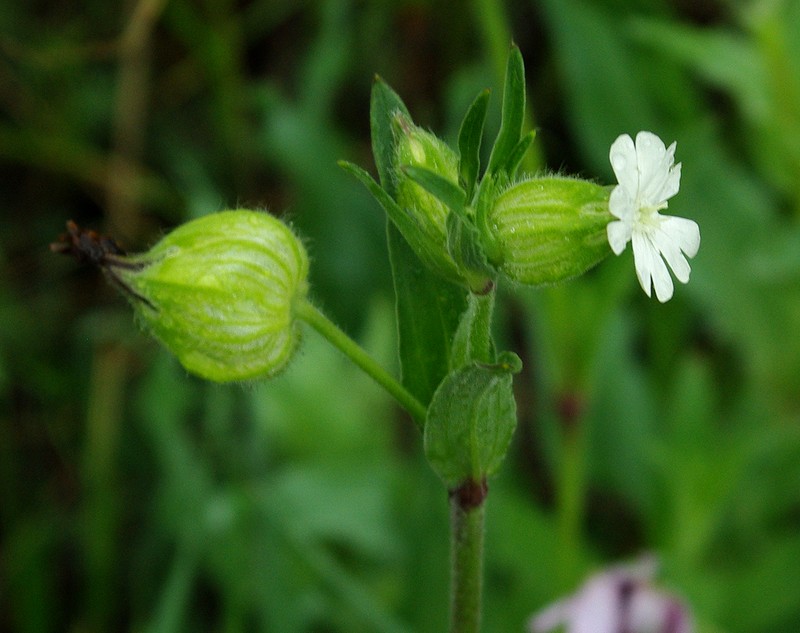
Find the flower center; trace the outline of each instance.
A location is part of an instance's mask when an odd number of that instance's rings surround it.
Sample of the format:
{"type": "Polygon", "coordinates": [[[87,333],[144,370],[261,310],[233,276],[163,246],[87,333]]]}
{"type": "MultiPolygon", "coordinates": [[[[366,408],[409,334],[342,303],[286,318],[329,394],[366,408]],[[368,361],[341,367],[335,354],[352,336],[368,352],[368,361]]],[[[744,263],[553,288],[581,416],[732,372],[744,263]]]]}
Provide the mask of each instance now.
{"type": "Polygon", "coordinates": [[[635,219],[635,224],[646,230],[655,229],[659,224],[661,219],[660,210],[667,208],[668,204],[664,201],[656,205],[639,202],[637,205],[637,211],[635,219]]]}

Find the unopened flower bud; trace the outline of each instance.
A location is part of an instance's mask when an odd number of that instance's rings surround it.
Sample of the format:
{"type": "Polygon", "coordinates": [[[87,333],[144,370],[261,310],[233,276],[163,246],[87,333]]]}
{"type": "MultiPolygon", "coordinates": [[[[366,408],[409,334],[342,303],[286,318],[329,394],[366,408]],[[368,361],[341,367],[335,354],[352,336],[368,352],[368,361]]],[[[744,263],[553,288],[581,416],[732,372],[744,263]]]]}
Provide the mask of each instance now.
{"type": "Polygon", "coordinates": [[[293,308],[305,298],[307,290],[308,259],[302,243],[283,222],[265,213],[237,209],[213,214],[186,223],[167,235],[146,253],[127,257],[108,256],[102,264],[109,277],[130,299],[139,319],[180,361],[187,370],[209,380],[224,382],[272,376],[284,368],[296,348],[300,335],[293,308]]]}
{"type": "Polygon", "coordinates": [[[402,170],[407,166],[424,168],[457,185],[458,181],[458,156],[449,146],[434,135],[413,124],[408,118],[398,114],[395,123],[398,136],[396,164],[398,168],[396,188],[396,201],[414,220],[417,228],[416,235],[404,235],[411,246],[423,262],[438,273],[452,280],[461,281],[461,275],[455,262],[448,252],[447,243],[447,219],[451,211],[447,205],[416,182],[402,170]]]}
{"type": "Polygon", "coordinates": [[[501,272],[513,281],[532,286],[544,285],[576,277],[598,263],[610,253],[605,227],[613,219],[608,210],[609,190],[592,182],[571,178],[554,176],[531,179],[516,183],[498,195],[488,212],[482,229],[485,251],[490,262],[501,272]]]}

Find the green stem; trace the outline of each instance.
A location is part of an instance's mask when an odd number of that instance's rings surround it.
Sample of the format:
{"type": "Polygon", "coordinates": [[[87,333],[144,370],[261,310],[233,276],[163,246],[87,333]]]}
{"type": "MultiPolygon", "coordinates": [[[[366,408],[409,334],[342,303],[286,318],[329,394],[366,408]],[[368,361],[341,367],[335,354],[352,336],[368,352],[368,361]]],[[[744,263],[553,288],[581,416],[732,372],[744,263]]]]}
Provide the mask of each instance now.
{"type": "Polygon", "coordinates": [[[468,482],[450,493],[451,519],[451,600],[450,633],[479,633],[480,623],[482,596],[483,551],[486,483],[468,482]]]}
{"type": "Polygon", "coordinates": [[[451,369],[456,369],[475,360],[484,363],[494,363],[494,347],[491,332],[491,326],[495,301],[495,290],[493,286],[486,294],[480,295],[469,293],[467,309],[463,315],[454,336],[450,359],[451,369]]]}
{"type": "Polygon", "coordinates": [[[317,308],[305,299],[295,307],[295,315],[305,321],[325,338],[396,399],[399,404],[411,415],[419,428],[423,428],[427,411],[426,407],[421,403],[396,379],[390,374],[371,357],[354,341],[331,321],[317,308]]]}

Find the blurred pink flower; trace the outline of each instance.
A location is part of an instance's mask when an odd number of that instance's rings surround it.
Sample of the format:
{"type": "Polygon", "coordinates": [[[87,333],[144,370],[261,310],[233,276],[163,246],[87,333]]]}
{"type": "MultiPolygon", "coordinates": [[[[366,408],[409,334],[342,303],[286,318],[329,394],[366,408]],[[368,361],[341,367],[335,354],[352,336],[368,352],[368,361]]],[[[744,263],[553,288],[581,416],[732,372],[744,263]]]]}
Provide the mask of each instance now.
{"type": "Polygon", "coordinates": [[[693,627],[689,613],[683,603],[674,596],[653,587],[650,582],[656,571],[655,558],[648,557],[631,564],[614,567],[590,577],[575,594],[550,605],[532,617],[528,626],[529,633],[545,633],[563,625],[565,633],[692,633],[693,627]]]}

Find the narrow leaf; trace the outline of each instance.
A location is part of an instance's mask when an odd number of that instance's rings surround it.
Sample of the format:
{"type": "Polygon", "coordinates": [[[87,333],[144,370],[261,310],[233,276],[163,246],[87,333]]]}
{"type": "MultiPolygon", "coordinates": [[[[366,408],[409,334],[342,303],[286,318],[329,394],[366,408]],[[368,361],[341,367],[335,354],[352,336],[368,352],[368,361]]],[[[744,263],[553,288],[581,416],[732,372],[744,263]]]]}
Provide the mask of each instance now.
{"type": "Polygon", "coordinates": [[[501,127],[491,153],[489,164],[487,171],[493,173],[501,169],[508,164],[509,158],[519,141],[524,117],[525,101],[525,82],[524,65],[521,53],[517,46],[513,46],[510,50],[506,73],[502,109],[502,116],[501,127]]]}
{"type": "Polygon", "coordinates": [[[394,195],[394,180],[393,176],[395,152],[395,136],[392,122],[396,113],[400,112],[410,117],[407,108],[401,99],[382,78],[376,76],[373,86],[371,96],[370,116],[372,147],[381,185],[390,195],[394,195]]]}
{"type": "Polygon", "coordinates": [[[520,164],[535,138],[536,132],[533,130],[523,136],[514,148],[510,154],[506,164],[505,169],[509,177],[513,179],[520,164]]]}
{"type": "Polygon", "coordinates": [[[453,335],[458,325],[459,315],[465,309],[467,290],[449,283],[432,274],[422,263],[393,224],[387,226],[387,237],[395,287],[402,384],[419,400],[427,405],[438,385],[449,370],[450,347],[453,335]]]}
{"type": "Polygon", "coordinates": [[[406,165],[401,167],[402,171],[423,188],[441,201],[458,214],[463,215],[466,199],[466,195],[463,189],[449,180],[426,168],[417,166],[406,165]]]}
{"type": "Polygon", "coordinates": [[[480,168],[480,150],[489,101],[490,91],[485,90],[478,95],[469,108],[461,125],[458,140],[458,147],[460,155],[459,171],[462,183],[466,191],[467,199],[471,198],[480,168]]]}

